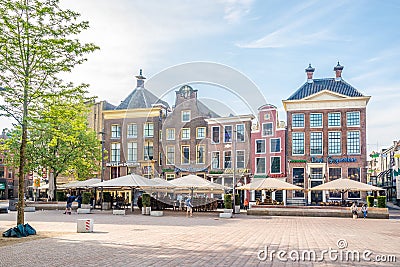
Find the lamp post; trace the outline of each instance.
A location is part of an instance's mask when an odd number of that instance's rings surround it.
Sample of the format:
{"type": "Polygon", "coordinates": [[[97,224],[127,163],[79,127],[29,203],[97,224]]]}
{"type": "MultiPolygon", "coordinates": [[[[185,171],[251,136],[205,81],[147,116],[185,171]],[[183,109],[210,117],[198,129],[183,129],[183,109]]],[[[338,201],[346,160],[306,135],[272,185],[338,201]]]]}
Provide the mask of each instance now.
{"type": "Polygon", "coordinates": [[[233,181],[233,198],[232,200],[233,214],[235,214],[235,204],[236,196],[235,192],[236,178],[235,176],[236,172],[236,140],[235,136],[236,134],[236,130],[233,130],[232,144],[233,144],[232,160],[233,170],[233,177],[232,175],[233,181]]]}
{"type": "MultiPolygon", "coordinates": [[[[101,134],[101,168],[101,182],[105,181],[104,180],[104,136],[105,134],[104,129],[98,134],[101,134]]],[[[100,198],[100,208],[102,211],[103,194],[103,187],[101,187],[100,198]]]]}

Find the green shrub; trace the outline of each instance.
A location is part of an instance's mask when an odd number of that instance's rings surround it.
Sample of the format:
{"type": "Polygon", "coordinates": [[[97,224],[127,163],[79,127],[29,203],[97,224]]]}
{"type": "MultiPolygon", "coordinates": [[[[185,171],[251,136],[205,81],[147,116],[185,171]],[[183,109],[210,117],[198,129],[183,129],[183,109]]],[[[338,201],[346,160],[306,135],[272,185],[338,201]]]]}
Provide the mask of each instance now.
{"type": "Polygon", "coordinates": [[[377,197],[378,201],[378,208],[386,208],[386,196],[379,196],[377,197]]]}
{"type": "Polygon", "coordinates": [[[113,198],[110,192],[103,192],[103,202],[113,202],[113,198]]]}
{"type": "Polygon", "coordinates": [[[83,192],[82,197],[82,204],[88,204],[90,203],[90,199],[92,195],[90,192],[83,192]]]}
{"type": "Polygon", "coordinates": [[[63,192],[57,191],[56,194],[56,200],[59,201],[66,201],[66,196],[65,192],[63,192]]]}
{"type": "Polygon", "coordinates": [[[240,200],[240,196],[241,195],[237,194],[235,196],[235,206],[239,206],[241,201],[240,200]]]}
{"type": "Polygon", "coordinates": [[[224,197],[224,205],[226,209],[232,209],[232,195],[230,194],[225,194],[224,197]]]}
{"type": "Polygon", "coordinates": [[[143,194],[142,195],[142,203],[143,207],[150,207],[151,203],[151,198],[149,194],[145,193],[143,194]]]}
{"type": "Polygon", "coordinates": [[[369,207],[373,207],[374,205],[374,196],[367,196],[367,200],[366,198],[367,202],[367,206],[369,207]]]}

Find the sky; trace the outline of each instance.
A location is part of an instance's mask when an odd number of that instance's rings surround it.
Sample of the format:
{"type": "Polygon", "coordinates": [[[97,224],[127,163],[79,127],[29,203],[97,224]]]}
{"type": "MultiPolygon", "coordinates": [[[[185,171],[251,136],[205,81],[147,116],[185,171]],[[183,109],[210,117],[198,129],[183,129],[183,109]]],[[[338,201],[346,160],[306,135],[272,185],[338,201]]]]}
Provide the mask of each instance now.
{"type": "MultiPolygon", "coordinates": [[[[88,61],[64,77],[76,83],[90,83],[89,92],[100,100],[106,100],[117,106],[135,88],[137,75],[140,68],[149,80],[170,67],[190,62],[212,62],[225,65],[241,73],[254,83],[264,96],[267,103],[278,106],[280,119],[286,121],[282,103],[306,81],[305,69],[310,62],[315,67],[314,78],[334,78],[333,68],[339,60],[344,67],[342,78],[371,99],[367,107],[367,134],[368,152],[390,146],[394,140],[400,140],[400,119],[396,111],[400,104],[400,30],[400,2],[395,0],[375,1],[367,0],[341,1],[201,0],[148,0],[144,1],[132,0],[61,0],[62,6],[80,12],[82,20],[89,20],[90,28],[79,36],[82,41],[95,43],[101,49],[88,56],[88,61]]],[[[249,113],[241,99],[216,86],[200,84],[192,86],[198,91],[199,97],[223,104],[238,113],[249,113]]],[[[6,127],[10,123],[2,119],[0,128],[6,127]]],[[[173,105],[173,93],[165,98],[173,105]]]]}

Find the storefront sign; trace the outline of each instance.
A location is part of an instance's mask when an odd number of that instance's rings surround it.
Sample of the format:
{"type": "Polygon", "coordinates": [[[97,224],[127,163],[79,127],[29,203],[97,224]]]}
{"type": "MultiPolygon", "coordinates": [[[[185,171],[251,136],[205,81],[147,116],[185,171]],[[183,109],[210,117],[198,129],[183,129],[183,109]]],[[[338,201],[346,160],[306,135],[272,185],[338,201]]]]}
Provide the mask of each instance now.
{"type": "MultiPolygon", "coordinates": [[[[344,157],[342,158],[333,158],[329,156],[328,156],[326,160],[329,164],[335,164],[351,162],[357,162],[357,159],[355,158],[344,157]]],[[[311,163],[323,163],[325,162],[324,158],[311,157],[311,163]]]]}
{"type": "MultiPolygon", "coordinates": [[[[236,168],[236,173],[243,174],[245,174],[249,173],[249,169],[239,168],[237,170],[236,168]]],[[[224,174],[233,174],[233,170],[232,168],[228,168],[224,170],[224,174]]]]}
{"type": "Polygon", "coordinates": [[[131,162],[125,163],[127,162],[123,163],[119,163],[109,162],[110,163],[106,163],[106,167],[134,167],[139,166],[139,163],[131,162]]]}
{"type": "Polygon", "coordinates": [[[290,163],[306,163],[307,161],[308,160],[304,160],[298,159],[300,160],[290,160],[290,163]]]}

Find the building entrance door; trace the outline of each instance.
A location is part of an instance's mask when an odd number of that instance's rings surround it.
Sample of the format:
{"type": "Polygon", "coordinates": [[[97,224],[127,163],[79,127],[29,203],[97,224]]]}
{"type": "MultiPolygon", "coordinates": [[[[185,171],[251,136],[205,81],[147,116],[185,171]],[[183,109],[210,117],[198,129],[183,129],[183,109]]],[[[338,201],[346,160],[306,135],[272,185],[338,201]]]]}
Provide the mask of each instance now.
{"type": "MultiPolygon", "coordinates": [[[[317,204],[321,202],[322,202],[323,198],[323,191],[311,191],[311,203],[313,204],[317,204]]],[[[321,184],[322,184],[322,181],[311,181],[311,188],[312,188],[321,184]]]]}

